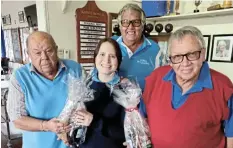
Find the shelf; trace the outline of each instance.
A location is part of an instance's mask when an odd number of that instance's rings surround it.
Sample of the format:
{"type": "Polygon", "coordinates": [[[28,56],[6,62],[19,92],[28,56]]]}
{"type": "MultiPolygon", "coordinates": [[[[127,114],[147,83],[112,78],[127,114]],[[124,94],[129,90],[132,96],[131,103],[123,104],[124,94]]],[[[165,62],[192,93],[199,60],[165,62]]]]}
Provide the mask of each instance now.
{"type": "Polygon", "coordinates": [[[233,8],[228,8],[230,9],[222,9],[218,10],[210,11],[195,13],[186,14],[178,15],[167,16],[157,17],[152,17],[145,19],[148,21],[156,21],[156,22],[160,21],[164,21],[179,20],[189,19],[200,18],[209,17],[222,16],[233,15],[233,8]]]}

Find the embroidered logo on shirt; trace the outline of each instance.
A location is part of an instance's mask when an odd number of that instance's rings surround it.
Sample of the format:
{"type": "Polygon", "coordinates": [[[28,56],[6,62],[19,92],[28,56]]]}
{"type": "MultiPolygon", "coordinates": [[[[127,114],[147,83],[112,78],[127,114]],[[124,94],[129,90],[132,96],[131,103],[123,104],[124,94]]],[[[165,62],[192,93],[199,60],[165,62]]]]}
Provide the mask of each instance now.
{"type": "Polygon", "coordinates": [[[136,61],[138,62],[136,63],[139,63],[145,65],[149,65],[148,61],[147,61],[144,59],[140,59],[136,61]]]}

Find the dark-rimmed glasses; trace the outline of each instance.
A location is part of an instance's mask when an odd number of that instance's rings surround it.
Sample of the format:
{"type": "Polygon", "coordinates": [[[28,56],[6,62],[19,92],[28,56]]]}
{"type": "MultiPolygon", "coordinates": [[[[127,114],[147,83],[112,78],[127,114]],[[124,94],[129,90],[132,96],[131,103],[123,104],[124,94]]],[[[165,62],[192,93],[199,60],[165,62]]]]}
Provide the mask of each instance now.
{"type": "Polygon", "coordinates": [[[124,27],[129,27],[130,23],[131,25],[132,23],[133,27],[139,27],[141,24],[141,20],[139,19],[135,19],[137,20],[130,20],[132,21],[128,20],[121,20],[121,25],[124,27]]]}
{"type": "Polygon", "coordinates": [[[188,61],[194,61],[199,59],[200,57],[201,50],[197,51],[181,55],[170,56],[169,58],[172,63],[175,64],[181,63],[183,61],[184,57],[185,56],[188,61]]]}

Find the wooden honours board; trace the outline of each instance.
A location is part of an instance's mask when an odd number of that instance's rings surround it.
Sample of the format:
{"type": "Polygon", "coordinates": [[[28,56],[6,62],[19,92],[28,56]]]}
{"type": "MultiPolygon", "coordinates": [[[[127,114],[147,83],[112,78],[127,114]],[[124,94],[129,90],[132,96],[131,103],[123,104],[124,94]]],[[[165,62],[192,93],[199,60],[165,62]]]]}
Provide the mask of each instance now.
{"type": "Polygon", "coordinates": [[[76,23],[77,43],[77,50],[78,62],[82,64],[86,70],[87,70],[84,65],[88,65],[89,69],[91,64],[92,66],[94,62],[93,57],[94,59],[94,51],[100,39],[107,37],[108,19],[107,13],[105,11],[101,11],[97,6],[95,2],[96,1],[88,1],[86,5],[82,8],[80,8],[76,9],[76,23]]]}

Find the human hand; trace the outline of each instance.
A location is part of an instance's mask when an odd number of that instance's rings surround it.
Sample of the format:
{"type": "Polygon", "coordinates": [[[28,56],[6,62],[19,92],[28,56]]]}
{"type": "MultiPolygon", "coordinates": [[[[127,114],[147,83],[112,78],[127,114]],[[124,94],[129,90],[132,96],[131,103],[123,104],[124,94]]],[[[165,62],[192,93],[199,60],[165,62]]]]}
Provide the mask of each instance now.
{"type": "Polygon", "coordinates": [[[127,147],[125,148],[131,148],[129,143],[128,142],[124,142],[123,145],[127,147]]]}
{"type": "Polygon", "coordinates": [[[48,121],[44,121],[44,125],[42,122],[44,129],[44,130],[49,131],[51,131],[58,134],[58,133],[62,133],[64,132],[66,133],[70,131],[71,127],[71,126],[61,122],[57,119],[55,118],[52,119],[48,121]]]}
{"type": "Polygon", "coordinates": [[[127,78],[121,78],[120,84],[121,83],[126,83],[130,80],[127,78]]]}
{"type": "Polygon", "coordinates": [[[67,133],[64,132],[56,135],[58,136],[57,140],[62,140],[66,146],[72,146],[69,144],[68,137],[67,133]]]}
{"type": "Polygon", "coordinates": [[[76,111],[75,110],[72,116],[73,119],[71,119],[77,123],[77,124],[85,126],[89,126],[91,123],[93,119],[93,115],[89,112],[84,109],[76,111]]]}

